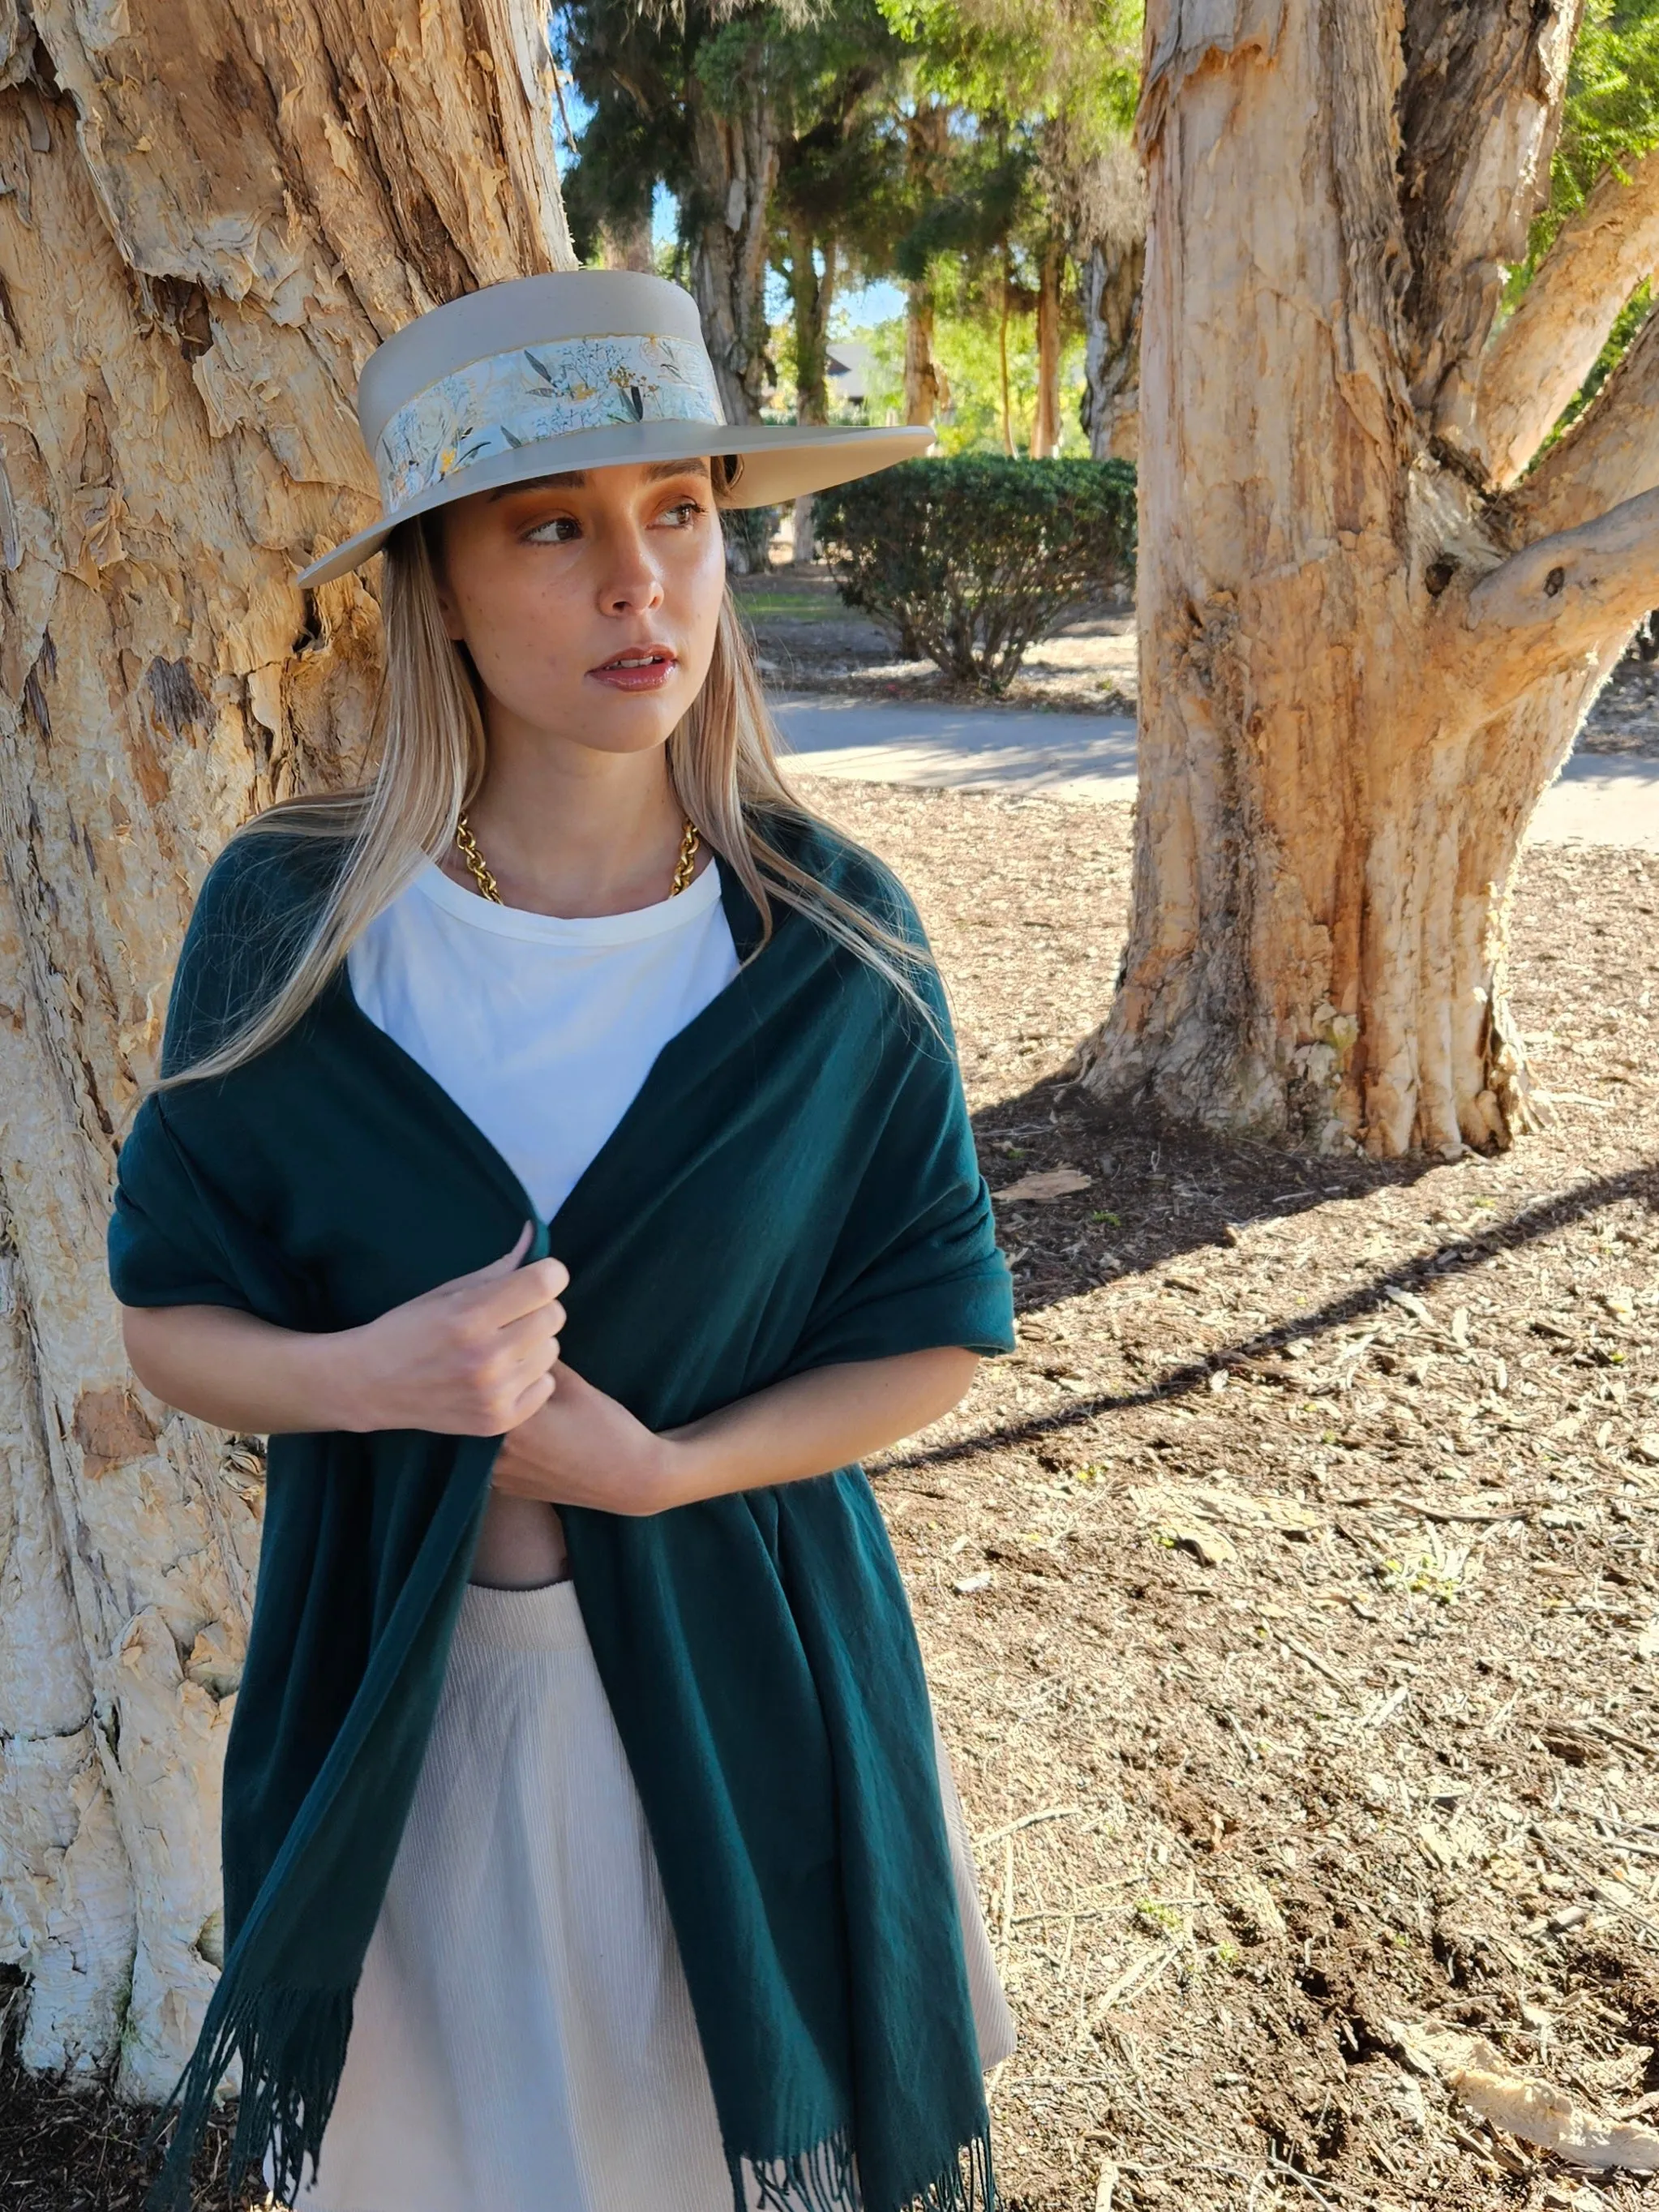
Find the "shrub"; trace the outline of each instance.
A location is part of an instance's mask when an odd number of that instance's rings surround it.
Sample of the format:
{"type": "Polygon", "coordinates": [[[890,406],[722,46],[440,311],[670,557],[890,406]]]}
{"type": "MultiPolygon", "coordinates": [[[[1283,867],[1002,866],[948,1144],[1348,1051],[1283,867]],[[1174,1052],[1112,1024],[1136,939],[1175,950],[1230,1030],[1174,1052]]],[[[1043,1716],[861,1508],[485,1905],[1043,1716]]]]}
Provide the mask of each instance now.
{"type": "Polygon", "coordinates": [[[756,573],[766,568],[769,545],[777,526],[780,510],[776,506],[752,507],[724,507],[720,512],[726,544],[726,565],[731,573],[742,575],[756,573]]]}
{"type": "Polygon", "coordinates": [[[1051,633],[1067,614],[1133,574],[1135,514],[1134,471],[1123,461],[1030,460],[978,455],[911,461],[817,495],[816,524],[845,604],[865,610],[908,652],[925,653],[949,676],[995,694],[1007,689],[1030,645],[1051,633]]]}

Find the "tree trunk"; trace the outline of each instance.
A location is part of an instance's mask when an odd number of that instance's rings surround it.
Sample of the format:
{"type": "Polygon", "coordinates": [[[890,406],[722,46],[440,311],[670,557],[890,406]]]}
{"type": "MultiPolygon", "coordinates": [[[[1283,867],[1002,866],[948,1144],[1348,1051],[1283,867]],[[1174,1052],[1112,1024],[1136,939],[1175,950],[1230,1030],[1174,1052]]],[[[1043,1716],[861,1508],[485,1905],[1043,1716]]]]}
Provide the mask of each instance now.
{"type": "Polygon", "coordinates": [[[656,266],[652,212],[649,208],[632,220],[607,222],[602,227],[601,245],[604,264],[608,269],[654,274],[656,266]]]}
{"type": "MultiPolygon", "coordinates": [[[[829,422],[827,372],[829,356],[828,330],[836,284],[836,257],[833,240],[822,247],[823,271],[818,270],[811,228],[798,223],[792,230],[790,244],[790,284],[796,350],[797,422],[821,427],[829,422]]],[[[808,565],[815,556],[813,498],[807,494],[794,501],[793,566],[808,565]]]]}
{"type": "Polygon", "coordinates": [[[775,117],[763,88],[743,85],[732,108],[717,112],[701,81],[693,75],[689,96],[696,187],[693,198],[691,289],[696,298],[726,421],[734,424],[758,422],[769,379],[765,292],[773,189],[778,168],[779,151],[775,117]]]}
{"type": "Polygon", "coordinates": [[[1141,295],[1145,268],[1146,210],[1145,183],[1138,155],[1128,143],[1113,141],[1089,164],[1078,181],[1071,252],[1079,273],[1079,303],[1085,336],[1085,380],[1079,415],[1094,459],[1139,459],[1138,398],[1141,295]]]}
{"type": "MultiPolygon", "coordinates": [[[[908,425],[936,424],[950,403],[949,388],[934,352],[935,304],[932,285],[925,272],[907,281],[906,337],[904,363],[904,420],[908,425]]],[[[950,146],[950,112],[945,104],[919,99],[904,116],[907,171],[910,189],[922,204],[937,194],[950,146]]]]}
{"type": "Polygon", "coordinates": [[[33,2066],[107,2069],[132,2098],[165,2095],[193,2040],[219,1960],[219,1765],[245,1642],[262,1505],[258,1450],[164,1410],[129,1375],[105,1274],[105,1237],[116,1149],[155,1059],[168,977],[196,885],[231,828],[274,796],[349,774],[365,736],[379,647],[375,600],[356,578],[302,593],[291,570],[374,515],[379,501],[353,425],[355,376],[374,344],[422,308],[482,283],[571,263],[552,157],[550,58],[529,0],[488,0],[465,11],[391,0],[318,15],[231,0],[205,12],[170,0],[131,0],[120,9],[0,9],[0,309],[8,397],[0,422],[0,957],[9,980],[0,1048],[0,1954],[29,1978],[21,2050],[33,2066]]]}
{"type": "MultiPolygon", "coordinates": [[[[1453,14],[1418,0],[1399,18],[1359,0],[1244,0],[1222,14],[1194,0],[1154,0],[1139,127],[1151,193],[1142,345],[1139,574],[1141,758],[1133,903],[1123,982],[1106,1024],[1079,1049],[1085,1088],[1103,1105],[1150,1107],[1213,1129],[1386,1154],[1499,1146],[1528,1124],[1523,1069],[1504,1004],[1508,902],[1526,823],[1636,619],[1659,595],[1658,343],[1640,340],[1583,419],[1511,495],[1480,477],[1477,392],[1504,263],[1519,259],[1528,216],[1547,186],[1576,9],[1477,0],[1453,14]]],[[[1617,277],[1596,315],[1603,336],[1623,300],[1617,277]]],[[[1534,283],[1549,286],[1571,249],[1548,258],[1534,283]]]]}
{"type": "Polygon", "coordinates": [[[1036,393],[1030,453],[1034,459],[1054,455],[1060,444],[1060,289],[1064,270],[1065,247],[1059,239],[1046,240],[1041,258],[1036,306],[1036,393]]]}
{"type": "Polygon", "coordinates": [[[1012,428],[1011,382],[1008,349],[1008,328],[1012,307],[1012,277],[1006,263],[999,287],[998,337],[1000,374],[1000,416],[1004,453],[1012,459],[1016,452],[1012,428]]]}
{"type": "Polygon", "coordinates": [[[1139,392],[1141,304],[1146,258],[1144,236],[1128,240],[1119,251],[1097,241],[1080,272],[1081,303],[1085,329],[1085,381],[1081,414],[1093,459],[1139,461],[1139,392]]]}
{"type": "Polygon", "coordinates": [[[933,350],[935,310],[931,288],[924,283],[914,282],[908,284],[904,365],[905,422],[915,425],[934,425],[949,403],[948,386],[933,350]]]}

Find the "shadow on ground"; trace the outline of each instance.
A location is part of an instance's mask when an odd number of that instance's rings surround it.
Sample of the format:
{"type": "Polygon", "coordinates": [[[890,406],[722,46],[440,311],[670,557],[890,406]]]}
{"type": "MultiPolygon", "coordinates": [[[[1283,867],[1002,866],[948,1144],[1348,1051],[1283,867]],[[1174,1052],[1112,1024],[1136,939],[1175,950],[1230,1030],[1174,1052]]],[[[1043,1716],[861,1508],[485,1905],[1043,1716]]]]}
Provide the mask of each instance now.
{"type": "MultiPolygon", "coordinates": [[[[1071,1085],[1053,1078],[974,1117],[981,1159],[993,1191],[1043,1170],[1070,1166],[1095,1178],[1088,1189],[1053,1201],[999,1206],[1000,1240],[1014,1271],[1017,1312],[1029,1316],[1107,1282],[1142,1275],[1190,1255],[1231,1251],[1251,1224],[1286,1218],[1333,1200],[1361,1198],[1383,1188],[1404,1188],[1445,1164],[1428,1158],[1388,1163],[1323,1159],[1106,1121],[1075,1102],[1071,1085]]],[[[1437,1279],[1457,1276],[1614,1206],[1634,1200],[1659,1216],[1659,1165],[1649,1164],[1583,1181],[1466,1231],[1449,1232],[1431,1251],[1376,1273],[1285,1320],[1160,1370],[1134,1388],[1080,1396],[1063,1407],[906,1456],[914,1467],[1085,1426],[1105,1414],[1181,1398],[1207,1389],[1217,1369],[1249,1371],[1251,1361],[1420,1293],[1437,1279]]]]}

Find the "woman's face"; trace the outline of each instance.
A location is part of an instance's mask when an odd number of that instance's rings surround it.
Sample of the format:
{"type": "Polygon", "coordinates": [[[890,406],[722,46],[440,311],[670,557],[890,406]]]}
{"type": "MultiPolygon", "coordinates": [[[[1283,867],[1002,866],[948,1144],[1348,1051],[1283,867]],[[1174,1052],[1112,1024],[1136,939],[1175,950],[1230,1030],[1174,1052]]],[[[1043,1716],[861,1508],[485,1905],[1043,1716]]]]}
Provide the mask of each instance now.
{"type": "Polygon", "coordinates": [[[709,666],[725,583],[723,545],[708,460],[611,465],[471,495],[443,509],[439,593],[449,635],[465,641],[488,695],[486,723],[495,735],[504,714],[526,731],[609,753],[635,752],[664,744],[697,695],[709,666]]]}

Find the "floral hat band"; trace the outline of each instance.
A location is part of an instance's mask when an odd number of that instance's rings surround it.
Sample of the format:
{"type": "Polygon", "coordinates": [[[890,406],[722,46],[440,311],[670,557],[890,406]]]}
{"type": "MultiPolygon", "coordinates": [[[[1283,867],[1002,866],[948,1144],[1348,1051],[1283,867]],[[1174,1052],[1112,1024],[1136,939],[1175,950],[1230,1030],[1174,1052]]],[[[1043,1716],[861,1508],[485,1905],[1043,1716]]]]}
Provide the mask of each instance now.
{"type": "Polygon", "coordinates": [[[310,586],[341,577],[368,558],[402,522],[457,499],[549,474],[670,459],[729,457],[720,495],[725,505],[776,504],[921,453],[933,439],[931,425],[821,427],[727,422],[694,299],[678,285],[635,272],[580,270],[522,277],[484,287],[419,315],[372,351],[358,380],[357,422],[378,480],[382,512],[375,520],[300,569],[295,582],[310,586]]]}
{"type": "Polygon", "coordinates": [[[391,416],[376,443],[375,456],[383,502],[389,514],[401,509],[459,469],[539,441],[614,424],[672,422],[720,425],[724,422],[713,365],[702,342],[653,334],[546,339],[465,364],[413,396],[391,416]]]}

